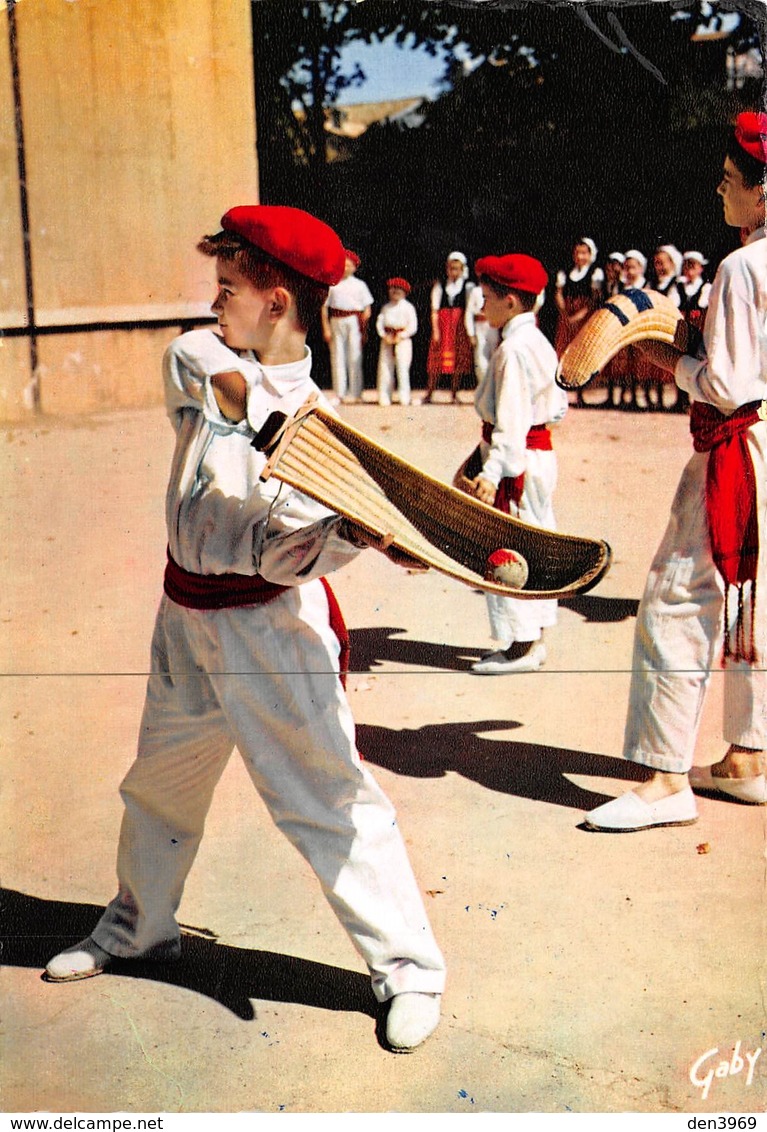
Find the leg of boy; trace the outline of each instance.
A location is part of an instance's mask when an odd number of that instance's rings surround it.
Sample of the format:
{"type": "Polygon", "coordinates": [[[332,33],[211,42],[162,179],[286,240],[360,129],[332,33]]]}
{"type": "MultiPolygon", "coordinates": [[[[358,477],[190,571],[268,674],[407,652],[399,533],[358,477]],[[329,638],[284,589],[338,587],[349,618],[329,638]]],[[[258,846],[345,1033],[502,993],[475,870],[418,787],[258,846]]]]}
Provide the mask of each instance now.
{"type": "Polygon", "coordinates": [[[444,962],[435,942],[392,807],[357,754],[352,716],[338,674],[339,644],[329,625],[327,599],[322,584],[315,582],[288,591],[268,607],[268,627],[258,632],[244,611],[231,611],[226,630],[219,642],[223,670],[238,676],[213,676],[213,682],[250,774],[277,825],[311,864],[332,907],[371,972],[373,991],[380,1002],[407,991],[440,994],[444,985],[444,962]],[[260,676],[241,676],[247,654],[260,676]]]}
{"type": "Polygon", "coordinates": [[[407,406],[411,401],[410,370],[412,361],[412,339],[403,339],[394,348],[394,352],[400,405],[407,406]]]}
{"type": "Polygon", "coordinates": [[[380,345],[377,375],[377,392],[379,404],[386,406],[391,404],[393,385],[392,347],[382,340],[380,345]]]}

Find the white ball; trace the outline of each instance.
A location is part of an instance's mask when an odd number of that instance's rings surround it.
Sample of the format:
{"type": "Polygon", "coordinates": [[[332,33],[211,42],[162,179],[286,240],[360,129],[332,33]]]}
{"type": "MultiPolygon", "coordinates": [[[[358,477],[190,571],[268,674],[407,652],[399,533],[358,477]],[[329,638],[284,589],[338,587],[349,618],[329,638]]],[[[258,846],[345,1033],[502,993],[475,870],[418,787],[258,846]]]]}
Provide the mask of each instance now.
{"type": "Polygon", "coordinates": [[[517,551],[506,549],[495,550],[488,558],[485,575],[485,579],[515,589],[523,589],[529,577],[529,569],[526,559],[517,551]]]}

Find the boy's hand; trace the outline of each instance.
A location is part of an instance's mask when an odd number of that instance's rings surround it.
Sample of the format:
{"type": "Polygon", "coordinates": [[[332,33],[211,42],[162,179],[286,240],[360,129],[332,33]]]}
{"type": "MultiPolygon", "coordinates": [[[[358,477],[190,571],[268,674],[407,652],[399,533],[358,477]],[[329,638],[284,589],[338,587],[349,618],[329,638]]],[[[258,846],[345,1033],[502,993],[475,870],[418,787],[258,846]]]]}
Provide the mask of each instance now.
{"type": "Polygon", "coordinates": [[[388,534],[383,536],[376,535],[348,519],[343,519],[339,525],[338,530],[339,535],[347,541],[360,548],[372,548],[382,553],[394,564],[410,570],[420,572],[427,572],[428,568],[419,560],[392,544],[392,536],[388,534]]]}
{"type": "Polygon", "coordinates": [[[247,387],[243,375],[237,371],[228,371],[215,374],[211,377],[211,383],[218,406],[223,415],[233,422],[240,422],[246,417],[247,387]]]}
{"type": "Polygon", "coordinates": [[[488,480],[478,475],[472,482],[475,490],[475,494],[477,499],[486,504],[493,505],[498,490],[496,486],[488,480]]]}

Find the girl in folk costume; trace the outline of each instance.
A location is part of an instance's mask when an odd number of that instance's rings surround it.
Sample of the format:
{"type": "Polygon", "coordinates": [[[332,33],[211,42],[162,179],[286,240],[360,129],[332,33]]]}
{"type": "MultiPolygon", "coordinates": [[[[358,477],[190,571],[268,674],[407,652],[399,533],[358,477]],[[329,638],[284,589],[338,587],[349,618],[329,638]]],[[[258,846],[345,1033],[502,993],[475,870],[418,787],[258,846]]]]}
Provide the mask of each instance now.
{"type": "Polygon", "coordinates": [[[704,268],[709,262],[698,250],[684,252],[682,273],[677,282],[680,298],[680,308],[687,322],[702,333],[711,290],[711,284],[704,281],[704,268]]]}
{"type": "MultiPolygon", "coordinates": [[[[616,388],[619,393],[619,406],[622,401],[628,373],[628,350],[622,350],[604,366],[601,376],[602,381],[607,387],[607,396],[603,407],[610,408],[615,406],[614,396],[616,388]]],[[[608,255],[605,265],[604,300],[606,302],[622,293],[625,288],[623,273],[625,261],[625,256],[620,252],[613,252],[608,255]]]]}
{"type": "MultiPolygon", "coordinates": [[[[579,237],[574,243],[572,251],[572,265],[568,272],[563,270],[558,273],[556,281],[555,301],[559,314],[555,335],[555,348],[558,358],[575,337],[587,318],[601,303],[604,280],[603,270],[596,266],[597,249],[594,241],[587,237],[579,237]]],[[[577,403],[583,405],[582,391],[578,390],[577,403]]]]}
{"type": "Polygon", "coordinates": [[[573,264],[569,271],[559,271],[556,281],[555,300],[559,313],[555,337],[555,349],[559,357],[578,332],[585,320],[600,305],[604,282],[604,273],[596,265],[597,247],[590,238],[582,237],[575,242],[572,252],[573,264]]]}
{"type": "MultiPolygon", "coordinates": [[[[629,346],[620,352],[610,365],[617,363],[620,374],[620,380],[624,390],[628,392],[627,406],[637,408],[637,391],[638,379],[647,371],[648,365],[634,346],[629,346]]],[[[622,280],[623,290],[634,288],[643,290],[646,286],[645,272],[647,265],[646,257],[639,249],[631,248],[623,255],[622,280]]]]}
{"type": "Polygon", "coordinates": [[[691,425],[694,453],[682,474],[665,535],[651,567],[636,624],[629,705],[624,742],[624,757],[649,769],[646,778],[632,790],[585,815],[589,828],[614,832],[693,823],[698,816],[692,788],[747,803],[767,805],[767,667],[767,276],[764,179],[767,168],[767,113],[740,113],[726,151],[723,177],[718,187],[727,225],[749,232],[745,242],[721,262],[712,287],[702,346],[696,357],[685,355],[662,342],[645,342],[641,347],[670,372],[692,400],[691,425]],[[692,768],[694,750],[710,675],[720,656],[723,665],[724,741],[729,744],[723,759],[708,768],[692,768]]]}
{"type": "MultiPolygon", "coordinates": [[[[653,257],[653,279],[646,287],[665,296],[678,308],[681,304],[681,297],[677,280],[682,268],[683,257],[680,251],[671,243],[656,248],[653,257]]],[[[649,408],[650,402],[650,390],[654,390],[654,406],[661,411],[664,407],[663,394],[664,388],[673,382],[666,371],[643,358],[641,367],[643,381],[649,408]]],[[[675,410],[687,407],[687,400],[678,396],[673,407],[675,410]]]]}
{"type": "Polygon", "coordinates": [[[457,401],[458,390],[464,377],[471,375],[473,366],[472,348],[466,329],[464,319],[467,303],[474,286],[468,280],[468,268],[466,256],[462,252],[454,251],[447,256],[444,282],[435,281],[431,293],[431,338],[427,361],[428,384],[423,403],[430,403],[442,376],[449,376],[453,401],[457,401]]]}

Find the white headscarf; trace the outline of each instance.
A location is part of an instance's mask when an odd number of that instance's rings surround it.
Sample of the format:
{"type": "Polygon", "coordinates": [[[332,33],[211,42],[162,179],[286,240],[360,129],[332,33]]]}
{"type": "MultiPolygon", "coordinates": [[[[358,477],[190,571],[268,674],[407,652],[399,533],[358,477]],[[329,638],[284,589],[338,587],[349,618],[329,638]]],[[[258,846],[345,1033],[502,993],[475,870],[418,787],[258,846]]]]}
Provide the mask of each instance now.
{"type": "Polygon", "coordinates": [[[596,259],[598,250],[593,240],[587,237],[580,237],[575,241],[575,245],[580,244],[587,246],[591,254],[590,259],[590,263],[594,263],[596,259]]]}
{"type": "Polygon", "coordinates": [[[452,251],[446,258],[446,263],[452,260],[459,261],[463,266],[463,270],[462,274],[464,279],[468,278],[469,273],[467,257],[461,251],[452,251]]]}
{"type": "Polygon", "coordinates": [[[681,272],[683,259],[682,254],[676,246],[670,244],[661,246],[656,250],[664,252],[669,256],[673,264],[673,273],[676,277],[681,272]]]}
{"type": "Polygon", "coordinates": [[[693,260],[703,266],[707,265],[709,261],[703,256],[701,252],[694,250],[690,251],[685,251],[683,254],[683,260],[693,260]]]}
{"type": "Polygon", "coordinates": [[[624,260],[631,258],[636,260],[640,263],[643,274],[647,265],[647,260],[641,251],[634,249],[630,249],[625,253],[624,260]]]}

